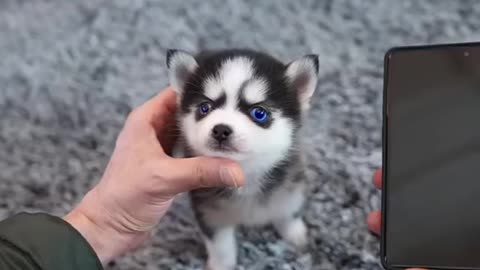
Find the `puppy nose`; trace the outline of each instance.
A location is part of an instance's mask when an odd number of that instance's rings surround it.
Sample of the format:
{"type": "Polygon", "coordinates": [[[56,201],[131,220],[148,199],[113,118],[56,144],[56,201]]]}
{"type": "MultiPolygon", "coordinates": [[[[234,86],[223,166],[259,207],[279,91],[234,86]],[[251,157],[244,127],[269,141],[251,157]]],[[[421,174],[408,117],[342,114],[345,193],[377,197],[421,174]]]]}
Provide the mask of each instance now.
{"type": "Polygon", "coordinates": [[[219,124],[213,127],[212,134],[213,138],[220,142],[227,140],[229,136],[233,133],[232,129],[227,125],[223,124],[219,124]]]}

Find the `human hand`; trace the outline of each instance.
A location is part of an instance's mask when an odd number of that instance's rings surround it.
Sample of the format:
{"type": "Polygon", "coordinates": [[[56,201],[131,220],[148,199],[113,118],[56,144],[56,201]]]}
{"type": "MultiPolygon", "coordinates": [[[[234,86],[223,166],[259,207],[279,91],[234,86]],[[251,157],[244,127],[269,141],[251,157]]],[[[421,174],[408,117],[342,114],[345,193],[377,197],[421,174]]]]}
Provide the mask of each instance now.
{"type": "MultiPolygon", "coordinates": [[[[367,223],[369,228],[369,230],[378,235],[381,233],[381,212],[379,211],[374,211],[369,214],[369,215],[367,219],[367,223]]],[[[382,170],[380,169],[381,170],[377,170],[374,174],[373,180],[374,184],[378,189],[382,189],[382,170]]],[[[409,269],[406,270],[427,270],[425,269],[416,268],[413,268],[409,269]]]]}
{"type": "Polygon", "coordinates": [[[240,166],[236,162],[223,159],[200,157],[184,159],[175,159],[167,155],[173,144],[173,137],[169,129],[175,124],[176,96],[172,89],[167,89],[135,110],[129,115],[123,128],[118,137],[114,151],[107,167],[100,181],[64,219],[80,232],[93,248],[101,261],[104,265],[114,258],[136,248],[147,239],[151,230],[165,214],[177,194],[201,187],[221,187],[226,186],[237,187],[243,185],[244,176],[240,166]]]}

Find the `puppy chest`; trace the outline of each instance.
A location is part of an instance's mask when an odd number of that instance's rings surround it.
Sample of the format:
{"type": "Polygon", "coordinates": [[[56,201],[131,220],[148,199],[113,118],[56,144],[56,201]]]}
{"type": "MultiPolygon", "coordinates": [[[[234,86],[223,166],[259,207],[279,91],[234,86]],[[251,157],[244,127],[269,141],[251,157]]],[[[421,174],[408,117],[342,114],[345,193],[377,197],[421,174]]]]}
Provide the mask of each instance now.
{"type": "Polygon", "coordinates": [[[281,219],[297,211],[303,205],[303,195],[299,189],[290,193],[280,190],[270,195],[261,195],[269,197],[253,196],[243,197],[243,198],[232,200],[224,200],[218,203],[220,207],[216,209],[207,209],[208,220],[213,224],[222,225],[235,225],[239,224],[248,225],[264,225],[277,219],[281,219]]]}

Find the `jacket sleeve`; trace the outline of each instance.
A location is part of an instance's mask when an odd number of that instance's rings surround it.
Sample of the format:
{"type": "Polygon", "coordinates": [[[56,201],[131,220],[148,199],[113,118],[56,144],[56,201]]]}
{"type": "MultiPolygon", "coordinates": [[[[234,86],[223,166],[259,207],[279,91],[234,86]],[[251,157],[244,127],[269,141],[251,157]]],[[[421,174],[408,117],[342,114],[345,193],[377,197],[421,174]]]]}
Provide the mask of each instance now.
{"type": "Polygon", "coordinates": [[[60,218],[41,213],[33,214],[22,213],[7,219],[0,222],[0,269],[45,270],[102,270],[103,268],[98,258],[93,250],[86,240],[71,225],[60,218]]]}

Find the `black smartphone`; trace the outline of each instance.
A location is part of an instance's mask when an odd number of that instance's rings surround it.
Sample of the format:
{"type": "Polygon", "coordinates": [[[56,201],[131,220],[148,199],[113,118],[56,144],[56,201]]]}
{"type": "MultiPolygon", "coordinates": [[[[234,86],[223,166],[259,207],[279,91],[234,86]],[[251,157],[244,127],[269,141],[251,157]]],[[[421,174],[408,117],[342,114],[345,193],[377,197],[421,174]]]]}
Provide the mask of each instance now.
{"type": "Polygon", "coordinates": [[[433,269],[480,269],[480,43],[464,43],[427,46],[417,46],[393,48],[385,54],[383,122],[383,174],[381,259],[384,267],[388,269],[422,268],[433,269]]]}

